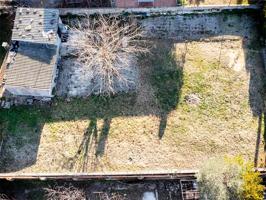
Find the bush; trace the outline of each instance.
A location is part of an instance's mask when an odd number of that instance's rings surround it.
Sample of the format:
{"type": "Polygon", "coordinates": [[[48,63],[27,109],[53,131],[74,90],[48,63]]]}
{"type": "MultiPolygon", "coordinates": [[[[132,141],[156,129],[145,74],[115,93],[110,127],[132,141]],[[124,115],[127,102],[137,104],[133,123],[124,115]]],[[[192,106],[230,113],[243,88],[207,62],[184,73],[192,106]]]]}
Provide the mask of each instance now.
{"type": "Polygon", "coordinates": [[[235,200],[240,199],[251,200],[256,200],[263,199],[263,186],[259,184],[262,181],[260,177],[258,172],[254,172],[252,163],[243,161],[245,160],[241,157],[238,156],[236,157],[221,159],[219,158],[211,159],[205,163],[199,172],[198,177],[199,188],[201,199],[222,200],[235,200]]]}
{"type": "Polygon", "coordinates": [[[86,199],[86,195],[84,189],[75,187],[70,184],[71,185],[65,185],[61,186],[57,185],[53,187],[45,188],[44,187],[45,195],[45,199],[50,200],[84,200],[86,199]]]}
{"type": "Polygon", "coordinates": [[[242,175],[243,179],[243,194],[242,192],[243,199],[248,200],[259,200],[263,199],[263,193],[264,187],[261,185],[260,184],[262,180],[261,180],[259,172],[254,172],[252,164],[248,164],[247,166],[246,164],[244,171],[242,175]]]}
{"type": "Polygon", "coordinates": [[[92,93],[99,94],[114,94],[123,91],[127,91],[132,89],[131,85],[136,85],[135,80],[136,69],[135,69],[137,57],[140,53],[147,53],[148,51],[144,38],[144,33],[136,21],[132,19],[125,22],[117,17],[109,18],[101,15],[96,19],[87,18],[78,22],[75,27],[70,29],[71,32],[68,43],[73,50],[73,55],[76,56],[80,65],[85,71],[86,77],[93,77],[92,83],[93,87],[92,93]]]}

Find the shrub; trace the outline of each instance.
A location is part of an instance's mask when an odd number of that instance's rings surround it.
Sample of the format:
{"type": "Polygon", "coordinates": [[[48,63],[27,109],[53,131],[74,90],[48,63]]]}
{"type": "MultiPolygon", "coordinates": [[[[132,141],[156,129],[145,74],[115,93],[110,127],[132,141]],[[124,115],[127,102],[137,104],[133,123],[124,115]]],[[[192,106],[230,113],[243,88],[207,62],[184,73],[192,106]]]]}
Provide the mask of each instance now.
{"type": "Polygon", "coordinates": [[[84,189],[75,187],[71,185],[65,185],[61,186],[55,185],[57,186],[46,188],[44,188],[45,194],[45,199],[50,200],[84,200],[86,199],[86,195],[84,189]]]}
{"type": "Polygon", "coordinates": [[[235,157],[221,159],[219,158],[211,159],[206,162],[200,170],[198,175],[198,179],[200,195],[202,199],[221,200],[228,200],[233,199],[235,200],[240,199],[251,200],[256,200],[263,199],[263,187],[264,186],[260,185],[261,179],[258,172],[254,172],[252,163],[245,162],[243,158],[239,156],[235,157]]]}
{"type": "Polygon", "coordinates": [[[136,22],[135,20],[130,20],[125,22],[117,17],[109,18],[101,15],[94,19],[87,18],[78,22],[75,27],[70,30],[71,34],[68,42],[74,51],[73,55],[76,56],[78,61],[85,71],[88,77],[93,77],[92,83],[93,85],[93,89],[92,93],[101,94],[113,94],[122,91],[126,91],[131,89],[130,85],[135,85],[134,80],[136,60],[139,53],[148,52],[148,48],[144,45],[144,33],[141,28],[136,22]]]}
{"type": "Polygon", "coordinates": [[[260,184],[262,180],[261,180],[259,172],[254,172],[252,164],[247,164],[242,175],[243,179],[243,194],[242,192],[243,199],[248,200],[259,200],[263,199],[263,193],[264,187],[261,185],[260,184]]]}

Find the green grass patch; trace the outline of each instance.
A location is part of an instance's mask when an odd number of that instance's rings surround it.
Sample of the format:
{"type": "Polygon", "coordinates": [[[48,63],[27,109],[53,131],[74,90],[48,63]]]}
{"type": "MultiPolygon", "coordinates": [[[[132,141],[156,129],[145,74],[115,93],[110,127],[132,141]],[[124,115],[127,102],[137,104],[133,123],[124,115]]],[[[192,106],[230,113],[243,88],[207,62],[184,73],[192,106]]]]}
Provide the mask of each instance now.
{"type": "Polygon", "coordinates": [[[18,126],[22,124],[32,128],[36,126],[41,120],[49,120],[49,116],[47,113],[47,109],[43,108],[39,108],[34,106],[30,107],[28,106],[21,106],[17,107],[13,107],[10,109],[0,109],[0,123],[1,125],[6,127],[8,131],[14,132],[16,131],[18,126]]]}

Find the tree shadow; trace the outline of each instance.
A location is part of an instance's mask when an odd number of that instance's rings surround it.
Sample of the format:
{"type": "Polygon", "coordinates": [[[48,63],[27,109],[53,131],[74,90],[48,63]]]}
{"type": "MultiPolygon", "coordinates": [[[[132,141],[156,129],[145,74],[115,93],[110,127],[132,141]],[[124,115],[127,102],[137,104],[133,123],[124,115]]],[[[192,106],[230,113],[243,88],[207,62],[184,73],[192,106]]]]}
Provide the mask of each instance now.
{"type": "MultiPolygon", "coordinates": [[[[152,72],[150,80],[159,109],[156,114],[156,115],[160,117],[160,123],[159,128],[158,135],[160,139],[163,137],[167,123],[167,119],[168,115],[171,111],[176,109],[180,99],[183,82],[183,68],[185,61],[187,50],[187,44],[184,45],[183,52],[181,56],[177,61],[176,55],[172,52],[175,47],[171,44],[166,44],[171,46],[170,51],[166,51],[156,52],[152,52],[150,57],[147,59],[152,63],[149,65],[153,66],[152,72]]],[[[159,46],[155,48],[165,49],[159,46]]]]}
{"type": "MultiPolygon", "coordinates": [[[[258,167],[259,151],[260,147],[259,149],[261,142],[262,126],[262,115],[260,115],[258,119],[258,123],[257,136],[256,144],[255,148],[254,163],[254,167],[256,168],[258,167]]],[[[264,150],[265,152],[265,149],[264,150]]]]}
{"type": "Polygon", "coordinates": [[[111,119],[104,118],[104,123],[98,139],[97,121],[96,117],[95,119],[90,119],[90,121],[89,125],[87,129],[84,133],[83,138],[81,142],[77,151],[73,157],[67,158],[64,164],[64,168],[72,170],[74,170],[75,166],[76,166],[80,167],[75,171],[80,171],[85,172],[88,167],[88,162],[90,158],[89,152],[90,152],[92,147],[94,146],[96,148],[95,152],[96,160],[98,156],[102,156],[104,153],[106,142],[110,127],[111,121],[111,119]]]}
{"type": "MultiPolygon", "coordinates": [[[[266,92],[265,88],[266,84],[266,68],[262,53],[263,44],[254,38],[259,38],[259,34],[252,39],[248,38],[247,36],[243,38],[242,42],[243,50],[244,48],[245,64],[246,70],[249,75],[249,84],[248,88],[249,92],[249,106],[252,113],[253,117],[257,119],[257,131],[255,147],[254,160],[254,166],[257,167],[261,166],[262,161],[260,156],[262,152],[260,154],[260,148],[262,144],[262,136],[264,141],[264,155],[266,151],[265,140],[265,112],[266,92]]],[[[261,33],[260,27],[258,27],[255,33],[261,33]]]]}
{"type": "Polygon", "coordinates": [[[95,152],[96,157],[101,156],[103,155],[105,150],[106,142],[110,128],[111,123],[111,119],[105,118],[104,120],[104,124],[100,134],[99,142],[98,143],[96,153],[95,152]]]}
{"type": "Polygon", "coordinates": [[[72,170],[73,170],[76,165],[77,162],[80,162],[80,168],[76,170],[81,171],[85,171],[86,168],[88,164],[89,157],[88,153],[90,150],[91,144],[94,140],[95,143],[97,139],[97,119],[91,119],[91,120],[87,129],[84,133],[82,141],[76,153],[73,157],[69,158],[67,158],[65,163],[64,164],[64,168],[66,168],[72,170]]]}

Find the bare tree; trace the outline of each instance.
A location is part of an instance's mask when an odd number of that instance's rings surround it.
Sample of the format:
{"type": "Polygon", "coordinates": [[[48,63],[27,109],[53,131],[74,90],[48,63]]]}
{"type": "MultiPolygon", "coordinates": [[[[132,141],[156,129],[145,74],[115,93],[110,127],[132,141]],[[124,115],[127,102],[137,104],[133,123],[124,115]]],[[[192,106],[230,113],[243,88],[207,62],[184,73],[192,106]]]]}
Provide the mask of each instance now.
{"type": "Polygon", "coordinates": [[[73,54],[77,57],[80,64],[87,71],[88,75],[93,77],[92,81],[93,87],[92,93],[100,94],[108,94],[108,95],[116,93],[120,91],[126,91],[130,89],[130,84],[136,80],[130,76],[135,70],[133,66],[136,65],[137,56],[139,53],[148,52],[148,49],[145,44],[144,34],[140,26],[133,20],[129,20],[125,22],[116,17],[110,18],[100,15],[99,17],[92,19],[87,18],[78,22],[75,27],[70,29],[71,35],[70,33],[69,41],[70,47],[74,49],[73,54]]]}
{"type": "MultiPolygon", "coordinates": [[[[86,197],[86,193],[84,188],[77,188],[70,184],[71,185],[65,185],[61,186],[57,185],[53,187],[45,188],[44,187],[45,193],[45,199],[48,200],[82,200],[91,199],[92,196],[100,200],[127,200],[126,196],[125,195],[114,192],[108,193],[109,192],[99,191],[101,192],[93,191],[90,195],[90,197],[86,197]]],[[[2,199],[5,200],[10,200],[8,199],[2,199]]],[[[1,197],[0,200],[2,200],[1,197]]]]}
{"type": "Polygon", "coordinates": [[[44,188],[45,192],[45,198],[48,200],[86,200],[86,195],[84,190],[80,188],[75,187],[71,185],[67,186],[57,186],[48,188],[44,188]]]}

